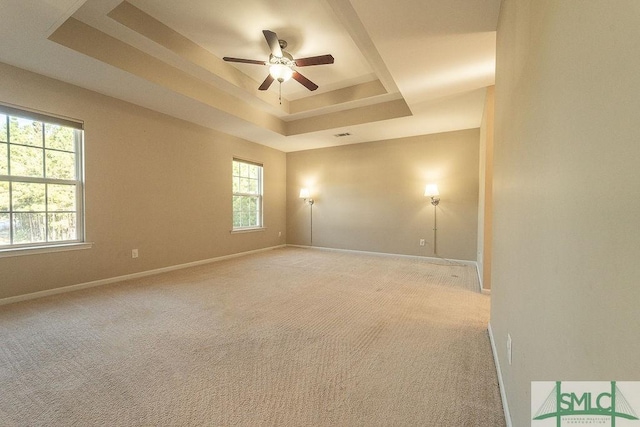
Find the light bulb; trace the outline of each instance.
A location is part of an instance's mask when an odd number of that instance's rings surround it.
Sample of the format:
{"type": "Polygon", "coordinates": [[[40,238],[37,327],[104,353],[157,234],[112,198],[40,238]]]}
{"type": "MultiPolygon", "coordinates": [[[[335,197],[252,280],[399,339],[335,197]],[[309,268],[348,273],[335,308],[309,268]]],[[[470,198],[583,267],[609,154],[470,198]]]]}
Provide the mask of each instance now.
{"type": "Polygon", "coordinates": [[[270,75],[276,80],[282,83],[283,82],[287,81],[291,78],[293,74],[293,70],[289,66],[282,64],[274,64],[270,66],[269,71],[270,75]]]}

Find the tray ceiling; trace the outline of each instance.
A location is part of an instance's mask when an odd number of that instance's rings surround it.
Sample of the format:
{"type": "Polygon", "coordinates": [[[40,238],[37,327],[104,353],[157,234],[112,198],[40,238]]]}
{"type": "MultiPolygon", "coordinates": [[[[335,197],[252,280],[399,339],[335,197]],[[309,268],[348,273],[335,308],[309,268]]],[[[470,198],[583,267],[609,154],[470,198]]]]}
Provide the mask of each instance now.
{"type": "Polygon", "coordinates": [[[0,48],[0,61],[49,76],[281,150],[292,151],[478,127],[481,120],[485,88],[494,83],[495,39],[499,0],[481,2],[421,0],[390,3],[379,0],[275,0],[219,1],[191,0],[187,3],[165,0],[0,0],[8,24],[0,30],[5,41],[0,48]],[[267,60],[270,51],[261,32],[267,28],[289,43],[287,49],[296,58],[328,54],[334,55],[335,64],[297,68],[320,87],[312,93],[294,80],[272,85],[267,92],[256,90],[269,72],[266,66],[223,62],[222,56],[267,60]],[[349,133],[349,137],[335,138],[334,134],[349,133]]]}

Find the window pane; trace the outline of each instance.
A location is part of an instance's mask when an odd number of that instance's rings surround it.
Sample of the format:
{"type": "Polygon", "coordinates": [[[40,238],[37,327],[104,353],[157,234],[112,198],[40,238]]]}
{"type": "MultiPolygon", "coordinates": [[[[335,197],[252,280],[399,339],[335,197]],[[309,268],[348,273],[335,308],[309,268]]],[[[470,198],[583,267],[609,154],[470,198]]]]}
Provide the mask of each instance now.
{"type": "Polygon", "coordinates": [[[235,193],[239,192],[240,186],[240,178],[238,177],[234,177],[233,180],[233,193],[235,193]]]}
{"type": "Polygon", "coordinates": [[[6,245],[10,244],[10,217],[8,213],[0,213],[0,245],[6,245]]]}
{"type": "Polygon", "coordinates": [[[38,148],[11,145],[10,150],[10,158],[11,176],[43,177],[43,150],[38,148]]]}
{"type": "Polygon", "coordinates": [[[47,209],[49,212],[64,211],[75,211],[76,194],[75,191],[76,187],[73,185],[58,185],[50,184],[47,188],[47,209]]]}
{"type": "Polygon", "coordinates": [[[243,197],[241,201],[241,210],[243,211],[247,211],[249,208],[249,198],[247,197],[243,197]]]}
{"type": "Polygon", "coordinates": [[[240,178],[240,192],[243,193],[249,193],[250,189],[250,186],[249,179],[245,178],[240,178]]]}
{"type": "Polygon", "coordinates": [[[0,141],[4,142],[8,142],[7,135],[7,116],[2,114],[0,114],[0,141]]]}
{"type": "Polygon", "coordinates": [[[43,143],[43,124],[40,122],[14,117],[10,117],[10,127],[9,132],[10,142],[14,144],[22,144],[42,147],[43,143]]]}
{"type": "Polygon", "coordinates": [[[235,176],[238,176],[240,171],[240,163],[236,161],[233,161],[233,170],[232,174],[235,176]]]}
{"type": "Polygon", "coordinates": [[[251,180],[249,183],[249,192],[253,194],[258,194],[258,181],[256,180],[251,180]]]}
{"type": "Polygon", "coordinates": [[[53,214],[48,214],[48,241],[53,241],[74,240],[77,238],[76,229],[76,213],[55,213],[53,214]]]}
{"type": "Polygon", "coordinates": [[[12,183],[13,211],[32,212],[45,211],[45,184],[31,183],[12,183]]]}
{"type": "Polygon", "coordinates": [[[256,166],[251,164],[249,172],[249,176],[254,179],[257,179],[259,175],[259,168],[256,166]]]}
{"type": "Polygon", "coordinates": [[[71,152],[75,151],[74,138],[75,130],[72,128],[46,123],[45,126],[45,147],[53,149],[63,150],[71,152]]]}
{"type": "Polygon", "coordinates": [[[46,178],[65,179],[75,179],[75,154],[71,153],[46,150],[46,178]]]}
{"type": "Polygon", "coordinates": [[[8,212],[9,210],[10,204],[9,187],[9,183],[7,182],[0,182],[0,212],[8,212]]]}
{"type": "Polygon", "coordinates": [[[11,221],[9,218],[9,214],[4,214],[0,213],[0,245],[7,245],[11,244],[11,221]]]}
{"type": "Polygon", "coordinates": [[[0,175],[8,175],[8,163],[7,148],[8,144],[4,143],[0,143],[0,175]]]}
{"type": "Polygon", "coordinates": [[[46,238],[45,227],[45,213],[14,213],[14,243],[18,244],[27,243],[44,242],[46,238]]]}
{"type": "Polygon", "coordinates": [[[248,169],[249,165],[245,163],[240,163],[240,176],[246,177],[247,175],[248,177],[248,169]]]}
{"type": "Polygon", "coordinates": [[[247,227],[245,226],[249,226],[249,216],[248,212],[244,211],[242,211],[240,217],[241,215],[241,225],[247,227]]]}

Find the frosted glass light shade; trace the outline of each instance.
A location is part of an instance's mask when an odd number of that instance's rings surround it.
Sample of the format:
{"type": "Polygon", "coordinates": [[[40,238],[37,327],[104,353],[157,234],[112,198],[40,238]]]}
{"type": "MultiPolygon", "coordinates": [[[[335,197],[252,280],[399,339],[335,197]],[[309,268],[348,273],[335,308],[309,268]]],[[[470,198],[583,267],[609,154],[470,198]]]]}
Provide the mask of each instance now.
{"type": "Polygon", "coordinates": [[[302,188],[300,191],[299,198],[305,199],[309,199],[310,197],[310,192],[308,188],[302,188]]]}
{"type": "Polygon", "coordinates": [[[427,184],[425,190],[425,194],[423,194],[427,197],[432,197],[439,196],[439,192],[438,189],[437,184],[427,184]]]}
{"type": "Polygon", "coordinates": [[[293,74],[293,70],[289,66],[282,64],[274,64],[269,67],[269,72],[272,77],[276,80],[280,82],[284,82],[290,79],[293,74]]]}

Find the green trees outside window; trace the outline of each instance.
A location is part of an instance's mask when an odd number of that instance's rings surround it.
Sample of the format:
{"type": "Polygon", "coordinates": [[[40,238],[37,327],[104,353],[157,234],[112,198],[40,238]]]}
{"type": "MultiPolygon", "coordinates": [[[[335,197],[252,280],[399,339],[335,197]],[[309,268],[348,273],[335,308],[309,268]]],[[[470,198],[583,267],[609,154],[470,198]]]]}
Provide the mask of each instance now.
{"type": "Polygon", "coordinates": [[[54,117],[51,123],[44,120],[40,114],[30,115],[27,111],[22,117],[13,108],[8,115],[0,105],[0,249],[15,247],[44,245],[53,243],[82,241],[81,218],[82,195],[81,166],[82,128],[57,123],[54,117]]]}

